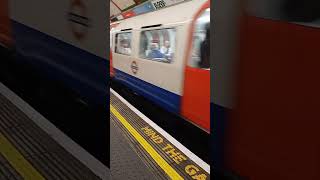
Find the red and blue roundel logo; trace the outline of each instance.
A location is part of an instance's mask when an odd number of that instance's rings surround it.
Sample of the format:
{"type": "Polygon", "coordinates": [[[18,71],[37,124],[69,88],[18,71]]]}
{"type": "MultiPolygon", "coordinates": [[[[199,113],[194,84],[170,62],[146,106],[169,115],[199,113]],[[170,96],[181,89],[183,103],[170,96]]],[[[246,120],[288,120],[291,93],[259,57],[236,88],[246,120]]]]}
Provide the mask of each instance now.
{"type": "Polygon", "coordinates": [[[87,13],[87,8],[83,2],[81,1],[83,0],[71,0],[71,3],[69,9],[68,18],[70,27],[73,34],[76,38],[76,39],[81,40],[85,38],[88,32],[88,28],[90,27],[89,23],[90,23],[87,13]]]}
{"type": "Polygon", "coordinates": [[[134,74],[137,74],[138,70],[138,66],[136,62],[137,61],[133,61],[131,64],[131,69],[134,74]]]}

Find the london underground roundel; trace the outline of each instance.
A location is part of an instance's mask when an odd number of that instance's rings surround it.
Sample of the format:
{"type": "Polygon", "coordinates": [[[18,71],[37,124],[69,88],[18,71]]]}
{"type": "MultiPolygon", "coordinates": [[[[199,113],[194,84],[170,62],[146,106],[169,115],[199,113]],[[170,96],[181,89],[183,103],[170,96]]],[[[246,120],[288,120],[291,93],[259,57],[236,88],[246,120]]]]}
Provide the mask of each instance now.
{"type": "Polygon", "coordinates": [[[88,32],[89,24],[89,19],[87,13],[87,8],[85,4],[84,5],[83,0],[71,0],[71,3],[69,9],[68,18],[70,27],[72,32],[76,39],[81,40],[85,38],[88,32]]]}
{"type": "Polygon", "coordinates": [[[133,61],[131,64],[131,69],[134,74],[137,74],[138,70],[138,66],[136,62],[137,61],[133,61]]]}

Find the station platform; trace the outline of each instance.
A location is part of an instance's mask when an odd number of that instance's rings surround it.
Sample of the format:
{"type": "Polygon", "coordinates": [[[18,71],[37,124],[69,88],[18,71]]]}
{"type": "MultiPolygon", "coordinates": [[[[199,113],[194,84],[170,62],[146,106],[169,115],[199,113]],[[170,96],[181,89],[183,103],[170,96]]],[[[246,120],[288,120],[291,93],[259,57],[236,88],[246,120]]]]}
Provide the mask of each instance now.
{"type": "Polygon", "coordinates": [[[6,180],[17,179],[34,180],[51,179],[55,180],[59,179],[82,180],[109,179],[110,175],[109,169],[97,160],[91,155],[58,129],[45,118],[0,82],[0,179],[6,180]]]}
{"type": "Polygon", "coordinates": [[[140,112],[116,92],[112,89],[110,89],[110,114],[111,158],[111,179],[194,179],[203,180],[210,179],[210,166],[176,140],[170,135],[140,112]]]}

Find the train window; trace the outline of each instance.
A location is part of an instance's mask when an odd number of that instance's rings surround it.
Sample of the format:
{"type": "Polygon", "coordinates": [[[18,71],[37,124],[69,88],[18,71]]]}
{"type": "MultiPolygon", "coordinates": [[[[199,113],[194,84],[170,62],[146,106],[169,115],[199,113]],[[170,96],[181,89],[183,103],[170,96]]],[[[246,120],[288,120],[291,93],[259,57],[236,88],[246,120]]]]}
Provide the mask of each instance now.
{"type": "Polygon", "coordinates": [[[192,48],[191,53],[191,57],[188,63],[188,65],[192,67],[199,68],[209,69],[210,67],[210,8],[208,8],[202,13],[196,21],[195,24],[193,35],[192,48]]]}
{"type": "Polygon", "coordinates": [[[173,58],[175,50],[175,43],[176,33],[175,29],[171,28],[167,28],[165,29],[147,30],[141,32],[139,56],[144,59],[146,59],[167,63],[171,63],[173,60],[173,58]]]}
{"type": "Polygon", "coordinates": [[[248,0],[247,12],[251,15],[263,18],[278,20],[282,20],[295,23],[300,23],[312,26],[320,26],[320,0],[303,0],[305,1],[297,0],[248,0]]]}
{"type": "Polygon", "coordinates": [[[115,46],[115,52],[121,54],[127,55],[131,55],[132,47],[131,48],[131,43],[132,33],[130,32],[126,32],[124,33],[120,33],[116,34],[116,36],[115,41],[116,39],[115,46]]]}

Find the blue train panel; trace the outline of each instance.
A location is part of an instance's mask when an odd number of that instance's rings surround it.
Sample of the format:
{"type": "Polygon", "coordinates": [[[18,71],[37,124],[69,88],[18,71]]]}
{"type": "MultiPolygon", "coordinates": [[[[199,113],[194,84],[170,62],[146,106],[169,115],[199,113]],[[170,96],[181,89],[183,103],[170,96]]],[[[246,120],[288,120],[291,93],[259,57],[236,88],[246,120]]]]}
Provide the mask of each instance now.
{"type": "Polygon", "coordinates": [[[180,108],[181,96],[178,95],[161,88],[149,83],[132,76],[117,69],[115,69],[116,77],[115,75],[115,80],[116,80],[122,83],[139,94],[154,102],[156,104],[160,106],[166,110],[170,112],[178,114],[180,112],[180,108]]]}
{"type": "Polygon", "coordinates": [[[44,74],[54,79],[64,83],[68,87],[92,103],[99,105],[104,105],[108,100],[108,85],[109,73],[107,72],[109,67],[109,61],[79,48],[64,42],[46,34],[15,21],[12,21],[13,27],[13,32],[15,39],[16,49],[20,56],[18,60],[32,65],[40,70],[44,74]]]}
{"type": "Polygon", "coordinates": [[[224,163],[224,158],[223,160],[224,154],[224,146],[225,132],[225,128],[228,122],[227,121],[227,113],[231,110],[211,102],[211,121],[212,139],[211,137],[212,143],[211,142],[212,148],[212,154],[213,156],[211,164],[216,168],[214,169],[218,171],[222,169],[223,169],[224,163]]]}

